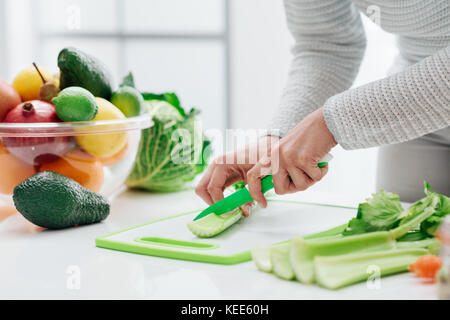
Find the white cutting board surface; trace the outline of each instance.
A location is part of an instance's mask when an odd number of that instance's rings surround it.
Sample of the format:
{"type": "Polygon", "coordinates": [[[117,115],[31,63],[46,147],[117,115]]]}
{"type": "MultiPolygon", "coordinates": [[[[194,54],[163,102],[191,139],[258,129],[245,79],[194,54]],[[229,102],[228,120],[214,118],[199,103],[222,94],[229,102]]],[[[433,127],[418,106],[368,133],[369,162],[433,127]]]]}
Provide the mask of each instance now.
{"type": "MultiPolygon", "coordinates": [[[[169,218],[117,232],[97,239],[97,246],[105,248],[150,255],[181,259],[201,261],[205,258],[192,259],[192,255],[199,256],[232,257],[247,252],[255,245],[268,245],[291,239],[295,236],[302,236],[322,231],[347,222],[356,215],[356,209],[324,205],[303,203],[292,201],[274,200],[269,202],[268,207],[264,209],[257,207],[252,210],[250,217],[242,219],[232,227],[213,238],[201,239],[192,234],[187,227],[187,223],[192,220],[200,211],[193,213],[169,218]],[[212,248],[194,248],[146,243],[135,241],[143,237],[152,237],[206,244],[210,244],[212,248]]],[[[230,260],[228,263],[238,263],[230,260]]]]}

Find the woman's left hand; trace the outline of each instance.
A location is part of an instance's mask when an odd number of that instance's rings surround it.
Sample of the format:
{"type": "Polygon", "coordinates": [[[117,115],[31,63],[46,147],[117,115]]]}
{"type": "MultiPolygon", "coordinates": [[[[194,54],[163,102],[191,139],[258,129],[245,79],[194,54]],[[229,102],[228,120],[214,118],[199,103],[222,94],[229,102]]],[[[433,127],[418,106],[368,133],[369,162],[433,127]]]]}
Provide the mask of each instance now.
{"type": "Polygon", "coordinates": [[[317,167],[320,161],[337,143],[327,126],[324,118],[323,109],[322,107],[306,117],[305,119],[283,137],[271,152],[270,158],[261,158],[254,167],[248,171],[248,186],[251,196],[261,206],[265,208],[267,205],[267,201],[261,191],[261,178],[269,174],[273,174],[273,180],[275,192],[280,195],[305,190],[321,179],[328,172],[328,165],[322,168],[317,167]]]}

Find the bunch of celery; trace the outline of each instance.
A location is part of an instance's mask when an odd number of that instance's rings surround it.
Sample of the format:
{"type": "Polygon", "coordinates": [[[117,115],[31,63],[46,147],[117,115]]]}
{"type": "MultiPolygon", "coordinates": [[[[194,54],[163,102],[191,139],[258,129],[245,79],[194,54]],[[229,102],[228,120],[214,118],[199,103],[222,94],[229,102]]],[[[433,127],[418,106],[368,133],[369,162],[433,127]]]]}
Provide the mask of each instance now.
{"type": "Polygon", "coordinates": [[[315,235],[301,238],[295,238],[290,241],[268,247],[255,247],[252,251],[252,257],[258,269],[267,272],[272,272],[280,278],[288,280],[296,279],[303,283],[315,283],[329,289],[335,289],[368,279],[375,269],[382,276],[407,271],[410,264],[417,260],[420,256],[437,252],[439,248],[439,243],[434,237],[437,228],[445,215],[450,213],[450,198],[430,190],[430,186],[426,182],[425,187],[426,196],[412,205],[407,210],[403,210],[398,195],[383,190],[359,205],[357,216],[347,224],[315,235]]]}

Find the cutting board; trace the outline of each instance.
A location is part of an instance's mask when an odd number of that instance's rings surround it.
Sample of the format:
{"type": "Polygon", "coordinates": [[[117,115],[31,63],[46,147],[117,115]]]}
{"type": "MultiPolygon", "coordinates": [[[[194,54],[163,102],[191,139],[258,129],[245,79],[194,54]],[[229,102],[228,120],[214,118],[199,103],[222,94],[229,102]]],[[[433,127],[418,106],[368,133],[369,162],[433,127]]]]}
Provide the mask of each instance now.
{"type": "Polygon", "coordinates": [[[205,239],[198,238],[188,230],[187,225],[202,210],[179,214],[126,229],[96,238],[97,247],[139,254],[169,258],[220,264],[234,264],[243,262],[251,259],[250,250],[254,245],[268,245],[292,239],[295,236],[304,236],[338,226],[347,222],[357,214],[355,208],[273,199],[269,201],[267,209],[257,207],[252,210],[250,217],[242,219],[232,227],[213,238],[205,239]]]}

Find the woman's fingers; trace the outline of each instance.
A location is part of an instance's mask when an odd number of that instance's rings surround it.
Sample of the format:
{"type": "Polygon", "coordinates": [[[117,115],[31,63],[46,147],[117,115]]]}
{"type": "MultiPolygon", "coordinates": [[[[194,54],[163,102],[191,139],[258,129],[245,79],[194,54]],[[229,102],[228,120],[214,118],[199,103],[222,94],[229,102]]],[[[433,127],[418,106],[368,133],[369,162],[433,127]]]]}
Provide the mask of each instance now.
{"type": "Polygon", "coordinates": [[[253,168],[249,170],[247,176],[248,188],[251,196],[260,206],[264,208],[267,206],[267,202],[262,192],[261,187],[261,179],[264,175],[263,174],[262,166],[260,162],[258,162],[253,168]]]}
{"type": "Polygon", "coordinates": [[[291,168],[287,171],[291,179],[290,187],[289,189],[289,193],[306,190],[310,185],[311,183],[311,179],[305,173],[303,170],[296,168],[291,168]]]}
{"type": "Polygon", "coordinates": [[[245,204],[240,207],[243,212],[243,214],[246,218],[247,217],[250,215],[250,211],[252,206],[252,201],[245,204]]]}
{"type": "Polygon", "coordinates": [[[289,192],[290,188],[290,180],[288,172],[284,168],[280,167],[273,174],[273,181],[275,193],[279,195],[285,194],[289,192]]]}
{"type": "Polygon", "coordinates": [[[310,179],[314,182],[320,181],[323,176],[322,170],[318,166],[318,162],[313,159],[303,159],[305,160],[300,160],[296,167],[300,168],[305,173],[307,174],[310,179]]]}
{"type": "Polygon", "coordinates": [[[212,205],[214,203],[207,189],[208,186],[210,182],[210,180],[216,166],[216,164],[215,163],[211,163],[207,170],[198,184],[195,189],[196,194],[204,200],[208,205],[212,205]]]}

